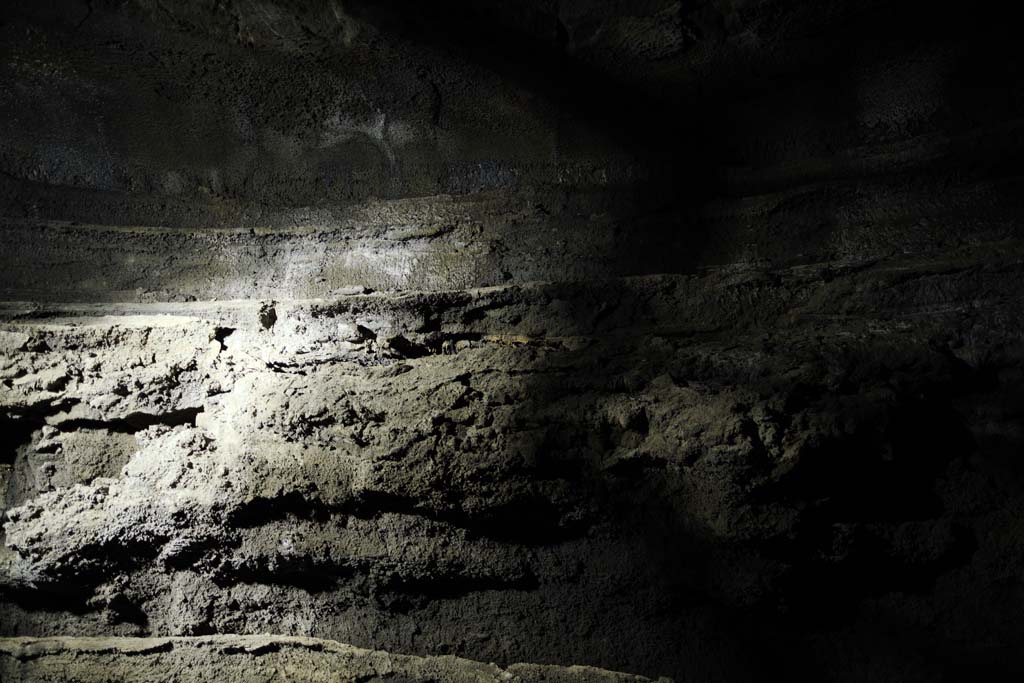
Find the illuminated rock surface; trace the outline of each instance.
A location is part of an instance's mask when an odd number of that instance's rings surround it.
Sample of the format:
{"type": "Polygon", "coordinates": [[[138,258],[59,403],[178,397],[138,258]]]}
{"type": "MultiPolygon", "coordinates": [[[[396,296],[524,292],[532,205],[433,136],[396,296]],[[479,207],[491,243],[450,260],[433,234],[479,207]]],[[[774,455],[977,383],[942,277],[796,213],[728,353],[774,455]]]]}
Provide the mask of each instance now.
{"type": "Polygon", "coordinates": [[[1024,379],[1023,60],[1013,21],[935,4],[797,0],[448,2],[256,0],[59,0],[4,4],[0,29],[0,679],[20,681],[125,680],[633,681],[633,675],[689,681],[920,681],[1004,679],[1024,674],[1024,379]]]}

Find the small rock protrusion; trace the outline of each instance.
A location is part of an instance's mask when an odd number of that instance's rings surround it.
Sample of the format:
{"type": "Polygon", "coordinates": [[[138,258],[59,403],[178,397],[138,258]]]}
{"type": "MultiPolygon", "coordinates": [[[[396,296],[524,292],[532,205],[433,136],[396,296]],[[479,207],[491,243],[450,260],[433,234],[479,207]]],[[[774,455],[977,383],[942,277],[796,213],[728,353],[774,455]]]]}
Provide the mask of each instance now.
{"type": "Polygon", "coordinates": [[[275,324],[277,320],[277,314],[273,302],[262,304],[259,310],[258,317],[261,327],[265,330],[270,330],[275,324]]]}
{"type": "Polygon", "coordinates": [[[342,287],[336,291],[336,294],[340,296],[355,296],[373,293],[374,290],[368,287],[361,285],[352,285],[348,286],[342,287]]]}
{"type": "Polygon", "coordinates": [[[337,336],[339,340],[355,344],[363,343],[363,342],[376,339],[376,334],[371,330],[361,325],[347,322],[340,322],[337,326],[337,336]]]}

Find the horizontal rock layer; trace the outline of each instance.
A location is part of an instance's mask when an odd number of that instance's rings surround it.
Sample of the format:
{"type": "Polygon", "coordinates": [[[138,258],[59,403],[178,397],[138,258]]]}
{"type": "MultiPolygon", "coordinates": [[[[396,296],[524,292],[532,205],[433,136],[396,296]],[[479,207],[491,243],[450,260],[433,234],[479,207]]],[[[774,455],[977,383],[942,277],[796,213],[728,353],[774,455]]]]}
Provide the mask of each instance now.
{"type": "Polygon", "coordinates": [[[563,667],[517,664],[504,668],[449,656],[415,657],[361,649],[331,641],[279,636],[226,636],[180,638],[98,638],[0,639],[0,671],[6,681],[103,683],[177,680],[183,683],[269,681],[360,681],[364,682],[400,680],[415,683],[639,683],[650,679],[584,667],[563,667]]]}

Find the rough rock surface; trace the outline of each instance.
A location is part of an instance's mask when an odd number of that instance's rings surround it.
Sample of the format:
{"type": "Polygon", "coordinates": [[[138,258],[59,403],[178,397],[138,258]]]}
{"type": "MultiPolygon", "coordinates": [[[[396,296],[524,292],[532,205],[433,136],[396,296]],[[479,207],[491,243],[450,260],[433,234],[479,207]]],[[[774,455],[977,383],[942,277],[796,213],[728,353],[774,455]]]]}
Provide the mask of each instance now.
{"type": "Polygon", "coordinates": [[[640,672],[721,672],[744,647],[722,610],[764,639],[804,639],[801,624],[826,622],[842,647],[860,647],[866,632],[892,641],[897,662],[923,629],[961,640],[963,606],[975,603],[994,634],[1017,622],[1000,586],[1011,577],[1022,547],[1009,542],[1024,502],[1012,485],[1013,454],[1019,446],[1019,336],[1021,258],[1005,247],[982,267],[930,261],[821,272],[641,278],[596,285],[540,285],[432,294],[358,294],[327,301],[253,303],[106,306],[106,318],[85,307],[14,312],[5,330],[5,409],[11,430],[24,435],[8,470],[3,580],[13,601],[2,614],[6,633],[45,635],[275,633],[316,636],[411,653],[451,652],[487,661],[576,661],[640,672]],[[876,622],[899,624],[898,631],[877,630],[876,622]]]}
{"type": "Polygon", "coordinates": [[[1024,148],[1024,58],[1004,17],[916,2],[742,0],[603,2],[580,0],[506,2],[53,0],[0,9],[0,511],[0,672],[14,680],[58,680],[66,666],[155,681],[202,660],[208,680],[351,666],[356,680],[639,680],[572,664],[685,681],[949,681],[1024,675],[1024,369],[1024,238],[1019,166],[1024,148]]]}

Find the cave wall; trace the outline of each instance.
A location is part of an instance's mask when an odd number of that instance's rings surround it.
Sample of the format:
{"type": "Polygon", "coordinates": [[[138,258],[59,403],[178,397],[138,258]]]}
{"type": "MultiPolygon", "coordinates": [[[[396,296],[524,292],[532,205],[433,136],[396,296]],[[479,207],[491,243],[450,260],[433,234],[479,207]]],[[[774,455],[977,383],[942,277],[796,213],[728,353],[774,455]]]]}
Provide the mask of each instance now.
{"type": "Polygon", "coordinates": [[[0,13],[0,421],[6,439],[0,451],[0,671],[13,680],[55,680],[76,662],[78,679],[160,680],[170,674],[220,680],[337,669],[358,680],[639,680],[623,673],[688,680],[930,681],[1021,674],[1022,543],[1022,247],[1020,239],[1021,61],[1005,17],[913,2],[755,0],[477,3],[57,0],[7,6],[0,13]]]}

